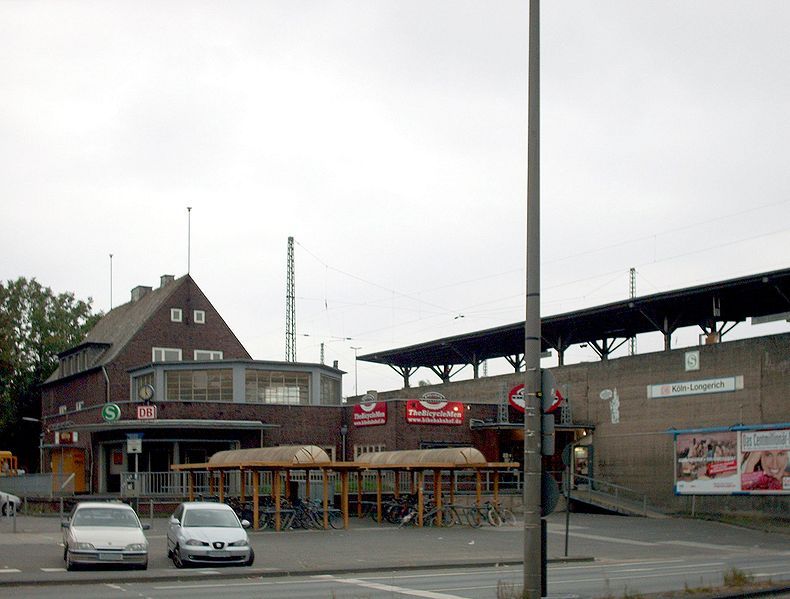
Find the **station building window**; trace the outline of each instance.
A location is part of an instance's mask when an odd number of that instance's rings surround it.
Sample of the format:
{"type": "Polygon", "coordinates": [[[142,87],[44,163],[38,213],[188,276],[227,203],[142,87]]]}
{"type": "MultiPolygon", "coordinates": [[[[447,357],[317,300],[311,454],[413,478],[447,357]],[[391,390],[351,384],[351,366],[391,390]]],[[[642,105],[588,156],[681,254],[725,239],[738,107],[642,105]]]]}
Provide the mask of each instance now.
{"type": "Polygon", "coordinates": [[[274,371],[247,369],[245,373],[245,402],[250,403],[269,404],[304,405],[309,404],[310,390],[310,381],[308,373],[274,371]]]}
{"type": "Polygon", "coordinates": [[[171,401],[194,401],[233,402],[232,369],[212,369],[210,370],[171,370],[165,372],[166,400],[171,401]]]}
{"type": "Polygon", "coordinates": [[[342,390],[340,380],[327,376],[321,375],[320,379],[321,389],[321,396],[320,401],[321,405],[340,405],[342,400],[341,398],[342,390]]]}

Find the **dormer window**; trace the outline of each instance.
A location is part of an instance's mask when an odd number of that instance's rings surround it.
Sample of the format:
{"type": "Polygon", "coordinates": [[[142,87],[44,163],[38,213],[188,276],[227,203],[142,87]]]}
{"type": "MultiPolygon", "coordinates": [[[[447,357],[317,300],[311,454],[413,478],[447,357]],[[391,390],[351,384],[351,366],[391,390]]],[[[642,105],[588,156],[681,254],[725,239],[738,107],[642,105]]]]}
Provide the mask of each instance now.
{"type": "Polygon", "coordinates": [[[183,322],[183,312],[181,308],[170,308],[170,314],[171,322],[183,322]]]}
{"type": "Polygon", "coordinates": [[[205,311],[201,310],[194,310],[193,315],[193,322],[196,324],[205,324],[205,311]]]}

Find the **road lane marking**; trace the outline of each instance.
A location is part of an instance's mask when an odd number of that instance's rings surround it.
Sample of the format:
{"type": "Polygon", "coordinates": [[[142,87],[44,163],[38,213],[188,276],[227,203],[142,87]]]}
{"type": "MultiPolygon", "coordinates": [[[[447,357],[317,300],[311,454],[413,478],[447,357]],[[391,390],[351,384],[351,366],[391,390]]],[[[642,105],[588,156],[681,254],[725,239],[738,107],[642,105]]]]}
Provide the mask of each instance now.
{"type": "MultiPolygon", "coordinates": [[[[582,533],[569,532],[569,536],[594,540],[632,545],[654,547],[658,545],[658,543],[650,542],[646,542],[605,536],[582,533]]],[[[548,529],[548,533],[565,535],[564,531],[548,529]]]]}
{"type": "Polygon", "coordinates": [[[41,571],[46,572],[51,572],[49,573],[56,572],[64,572],[67,570],[66,569],[62,567],[58,568],[43,568],[42,566],[41,571]]]}
{"type": "Polygon", "coordinates": [[[4,569],[0,569],[0,574],[7,573],[21,573],[21,570],[12,568],[2,568],[4,569]]]}
{"type": "Polygon", "coordinates": [[[426,598],[427,599],[465,599],[459,596],[413,589],[378,583],[364,581],[360,579],[344,578],[340,578],[329,575],[318,576],[326,581],[331,581],[387,592],[426,598]]]}

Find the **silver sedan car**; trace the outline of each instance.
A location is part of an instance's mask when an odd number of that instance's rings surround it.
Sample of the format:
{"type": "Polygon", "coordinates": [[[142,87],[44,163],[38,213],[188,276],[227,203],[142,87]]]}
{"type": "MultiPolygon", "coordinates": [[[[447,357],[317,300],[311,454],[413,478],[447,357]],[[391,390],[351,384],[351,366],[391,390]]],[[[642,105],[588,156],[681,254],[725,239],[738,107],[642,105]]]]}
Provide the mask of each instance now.
{"type": "Polygon", "coordinates": [[[146,569],[148,564],[148,543],[143,532],[150,525],[142,525],[133,509],[128,505],[118,502],[81,502],[74,507],[67,522],[62,523],[63,534],[64,558],[67,570],[72,570],[81,565],[116,564],[131,565],[139,569],[146,569]]]}
{"type": "Polygon", "coordinates": [[[240,521],[231,507],[225,504],[208,502],[188,502],[180,504],[170,519],[167,537],[168,556],[178,569],[193,564],[222,564],[252,566],[254,559],[254,553],[245,530],[251,524],[246,520],[240,521]]]}

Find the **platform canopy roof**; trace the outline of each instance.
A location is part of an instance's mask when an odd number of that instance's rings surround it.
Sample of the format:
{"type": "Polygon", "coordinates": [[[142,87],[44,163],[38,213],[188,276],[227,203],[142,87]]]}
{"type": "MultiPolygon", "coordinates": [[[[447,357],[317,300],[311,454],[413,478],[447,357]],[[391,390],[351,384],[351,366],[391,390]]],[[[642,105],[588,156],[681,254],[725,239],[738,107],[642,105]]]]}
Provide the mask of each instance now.
{"type": "MultiPolygon", "coordinates": [[[[737,323],[749,318],[770,316],[790,312],[790,268],[629,299],[599,306],[541,318],[542,351],[553,349],[561,351],[574,344],[589,343],[593,344],[606,339],[629,338],[637,334],[659,331],[666,335],[681,327],[698,326],[707,331],[715,328],[715,323],[737,323]]],[[[458,365],[523,354],[525,342],[524,321],[516,323],[399,348],[358,356],[359,360],[390,365],[399,368],[433,367],[439,365],[458,365]]]]}

